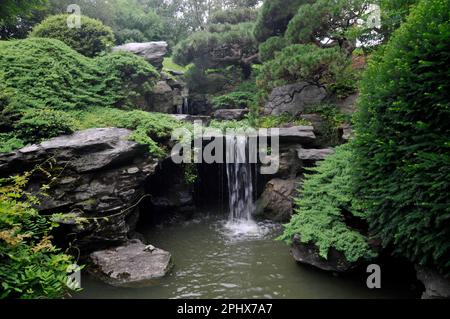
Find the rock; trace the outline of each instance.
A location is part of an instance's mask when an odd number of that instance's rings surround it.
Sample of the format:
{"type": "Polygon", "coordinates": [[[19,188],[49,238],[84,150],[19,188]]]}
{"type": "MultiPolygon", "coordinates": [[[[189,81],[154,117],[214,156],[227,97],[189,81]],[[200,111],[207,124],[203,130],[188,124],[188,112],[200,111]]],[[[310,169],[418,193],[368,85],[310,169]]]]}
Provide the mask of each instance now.
{"type": "Polygon", "coordinates": [[[158,42],[136,43],[130,43],[115,47],[112,51],[122,51],[129,52],[133,53],[142,57],[156,68],[161,70],[163,66],[163,60],[167,53],[167,48],[168,44],[162,40],[158,42]]]}
{"type": "MultiPolygon", "coordinates": [[[[32,170],[35,166],[51,159],[58,167],[53,175],[57,178],[47,192],[49,196],[40,196],[39,211],[63,213],[81,212],[78,217],[83,217],[91,218],[90,222],[80,224],[67,222],[68,232],[76,234],[76,244],[79,248],[90,250],[110,244],[122,242],[127,240],[127,234],[133,230],[139,212],[131,207],[145,194],[144,187],[145,182],[156,170],[157,162],[147,156],[147,147],[128,140],[131,131],[125,129],[111,128],[101,128],[81,131],[70,135],[58,137],[35,145],[24,148],[13,153],[0,155],[0,176],[8,176],[32,170]]],[[[30,181],[28,191],[38,193],[41,185],[49,182],[42,174],[36,174],[30,181]]]]}
{"type": "Polygon", "coordinates": [[[149,100],[149,104],[148,111],[164,113],[172,114],[174,111],[176,103],[175,99],[175,95],[172,89],[166,81],[159,81],[155,86],[152,94],[149,100]]]}
{"type": "Polygon", "coordinates": [[[106,283],[116,287],[142,287],[150,285],[167,274],[171,267],[171,253],[154,247],[150,245],[146,246],[141,242],[136,239],[121,246],[91,253],[90,258],[92,265],[88,268],[89,272],[106,283]]]}
{"type": "Polygon", "coordinates": [[[343,272],[347,272],[355,268],[360,265],[357,261],[354,263],[347,261],[344,254],[340,252],[333,248],[330,248],[328,254],[327,259],[321,257],[319,253],[319,249],[312,243],[303,243],[300,241],[300,237],[297,233],[293,239],[293,243],[291,247],[291,254],[298,263],[305,264],[327,271],[336,272],[340,273],[343,272]]]}
{"type": "Polygon", "coordinates": [[[424,284],[425,290],[422,295],[422,299],[450,299],[450,280],[445,278],[441,274],[436,271],[426,267],[416,265],[417,278],[424,284]]]}
{"type": "MultiPolygon", "coordinates": [[[[316,141],[316,137],[314,133],[314,128],[311,126],[293,126],[293,127],[269,129],[268,133],[268,137],[274,136],[278,136],[281,143],[292,143],[299,144],[307,146],[314,145],[315,141],[316,141]]],[[[261,131],[260,136],[265,136],[261,131]]]]}
{"type": "Polygon", "coordinates": [[[304,82],[293,84],[291,84],[275,88],[270,95],[264,109],[264,113],[267,115],[279,115],[285,113],[289,113],[293,115],[296,115],[304,111],[307,106],[318,104],[325,100],[327,96],[326,90],[322,87],[304,82]]]}
{"type": "Polygon", "coordinates": [[[180,114],[172,114],[171,116],[180,121],[188,122],[193,123],[196,121],[201,121],[203,126],[208,126],[211,120],[211,117],[207,116],[196,115],[180,114]]]}
{"type": "Polygon", "coordinates": [[[272,175],[272,178],[277,177],[287,179],[296,177],[302,170],[302,162],[298,157],[296,148],[301,147],[297,145],[290,145],[285,148],[285,146],[281,144],[280,148],[280,152],[279,156],[270,155],[268,158],[270,161],[270,163],[274,163],[278,162],[278,168],[279,166],[278,172],[272,175]]]}
{"type": "Polygon", "coordinates": [[[339,131],[341,138],[344,142],[348,142],[351,139],[353,132],[352,128],[350,124],[343,124],[339,129],[339,131]]]}
{"type": "Polygon", "coordinates": [[[241,120],[249,113],[249,109],[221,109],[214,112],[213,117],[214,118],[221,121],[226,120],[241,120]]]}
{"type": "Polygon", "coordinates": [[[260,219],[268,219],[279,222],[285,222],[289,220],[293,212],[293,196],[295,196],[297,187],[302,180],[297,178],[284,180],[276,178],[268,182],[264,191],[257,203],[257,212],[256,217],[260,219]]]}
{"type": "Polygon", "coordinates": [[[334,148],[316,149],[307,149],[300,147],[297,150],[298,158],[303,161],[310,162],[315,162],[324,160],[326,157],[330,155],[335,153],[335,152],[334,148]]]}
{"type": "Polygon", "coordinates": [[[338,108],[342,113],[350,115],[356,112],[356,106],[359,95],[358,93],[354,93],[356,94],[352,94],[347,97],[346,98],[335,101],[335,103],[338,108]]]}
{"type": "Polygon", "coordinates": [[[196,115],[210,115],[212,112],[212,107],[211,98],[209,95],[196,93],[191,92],[188,99],[189,107],[190,110],[189,114],[196,115]]]}

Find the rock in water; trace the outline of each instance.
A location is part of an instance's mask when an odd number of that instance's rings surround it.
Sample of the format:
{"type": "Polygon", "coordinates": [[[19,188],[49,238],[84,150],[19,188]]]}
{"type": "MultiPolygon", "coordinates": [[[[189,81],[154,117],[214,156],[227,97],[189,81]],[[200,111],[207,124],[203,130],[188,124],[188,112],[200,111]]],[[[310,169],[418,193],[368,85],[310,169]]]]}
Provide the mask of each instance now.
{"type": "Polygon", "coordinates": [[[296,115],[304,111],[307,106],[315,105],[325,100],[327,96],[326,90],[322,87],[304,82],[293,84],[291,84],[275,88],[270,95],[264,109],[264,113],[268,115],[279,115],[285,113],[289,113],[293,115],[296,115]]]}
{"type": "Polygon", "coordinates": [[[425,290],[422,295],[422,299],[450,299],[450,280],[445,278],[445,277],[435,270],[422,266],[416,265],[417,278],[424,284],[425,290]]]}
{"type": "Polygon", "coordinates": [[[117,247],[91,253],[90,257],[92,264],[89,268],[89,272],[106,283],[116,287],[141,287],[150,285],[167,274],[171,267],[171,255],[169,252],[153,247],[152,251],[148,248],[152,245],[147,246],[138,240],[134,240],[122,246],[117,247]]]}
{"type": "Polygon", "coordinates": [[[115,47],[112,51],[122,51],[129,52],[133,53],[142,57],[156,68],[161,70],[163,66],[163,60],[167,53],[167,48],[168,44],[162,40],[157,42],[135,43],[130,43],[115,47]]]}
{"type": "Polygon", "coordinates": [[[293,239],[293,243],[291,249],[291,253],[293,257],[298,263],[310,265],[317,268],[321,269],[325,271],[337,272],[339,273],[343,272],[347,272],[355,268],[360,265],[360,262],[349,262],[346,258],[344,254],[340,252],[333,248],[330,248],[328,254],[327,259],[320,256],[319,250],[317,246],[311,243],[302,243],[298,234],[296,234],[293,239]]]}

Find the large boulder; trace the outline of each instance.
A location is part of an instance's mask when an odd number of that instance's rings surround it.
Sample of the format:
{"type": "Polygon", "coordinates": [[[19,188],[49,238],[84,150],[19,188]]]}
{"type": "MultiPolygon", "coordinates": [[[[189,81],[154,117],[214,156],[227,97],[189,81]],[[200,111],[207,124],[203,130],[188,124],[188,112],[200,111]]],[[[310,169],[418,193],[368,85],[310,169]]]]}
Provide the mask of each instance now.
{"type": "Polygon", "coordinates": [[[176,106],[176,96],[180,94],[174,94],[173,90],[166,81],[159,81],[155,86],[152,94],[149,99],[148,111],[164,113],[168,113],[169,114],[173,113],[176,106]]]}
{"type": "Polygon", "coordinates": [[[130,43],[115,47],[112,51],[122,51],[129,52],[133,53],[142,57],[156,68],[161,70],[163,66],[163,61],[168,51],[167,49],[168,45],[165,41],[159,41],[158,42],[136,43],[130,43]]]}
{"type": "Polygon", "coordinates": [[[421,281],[425,285],[425,290],[422,295],[422,299],[450,299],[450,280],[439,273],[438,272],[427,267],[416,265],[417,279],[421,281]]]}
{"type": "Polygon", "coordinates": [[[296,234],[293,239],[293,243],[291,247],[291,254],[296,261],[301,264],[306,264],[320,269],[325,271],[338,272],[338,273],[347,272],[359,266],[361,264],[358,262],[349,262],[343,253],[338,251],[334,248],[330,248],[326,259],[320,256],[318,247],[312,243],[302,243],[300,239],[300,235],[296,234]]]}
{"type": "Polygon", "coordinates": [[[88,269],[90,273],[97,277],[106,283],[118,287],[141,287],[151,285],[157,280],[165,276],[172,266],[170,253],[161,249],[156,248],[150,245],[147,246],[138,240],[133,240],[121,246],[91,253],[90,256],[91,265],[88,269]]]}
{"type": "Polygon", "coordinates": [[[312,84],[304,82],[286,85],[273,89],[264,108],[264,113],[268,115],[279,115],[285,113],[296,115],[304,111],[306,107],[320,103],[326,99],[327,95],[325,88],[312,84]]]}
{"type": "MultiPolygon", "coordinates": [[[[117,128],[101,128],[81,131],[70,135],[58,137],[41,143],[23,148],[13,153],[0,155],[0,176],[5,177],[31,170],[47,161],[53,163],[53,175],[56,179],[51,182],[50,189],[46,191],[49,196],[39,196],[40,202],[38,209],[44,212],[73,213],[66,218],[62,218],[60,222],[68,228],[66,233],[73,233],[76,237],[76,244],[79,248],[89,250],[115,243],[126,241],[128,233],[133,230],[137,217],[138,211],[132,207],[145,194],[144,185],[148,177],[153,174],[158,163],[147,156],[147,147],[128,140],[131,131],[117,128]],[[86,219],[83,223],[76,223],[76,217],[86,219]]],[[[28,190],[32,193],[39,194],[40,185],[49,183],[44,174],[35,174],[30,181],[28,190]]]]}
{"type": "Polygon", "coordinates": [[[267,219],[279,222],[285,222],[289,220],[293,212],[293,198],[296,194],[296,191],[301,179],[297,178],[289,179],[282,179],[276,178],[268,182],[264,191],[257,203],[257,210],[256,217],[260,219],[267,219]]]}
{"type": "Polygon", "coordinates": [[[214,118],[221,121],[228,120],[242,120],[249,113],[249,109],[222,109],[215,111],[213,114],[213,118],[214,118]]]}

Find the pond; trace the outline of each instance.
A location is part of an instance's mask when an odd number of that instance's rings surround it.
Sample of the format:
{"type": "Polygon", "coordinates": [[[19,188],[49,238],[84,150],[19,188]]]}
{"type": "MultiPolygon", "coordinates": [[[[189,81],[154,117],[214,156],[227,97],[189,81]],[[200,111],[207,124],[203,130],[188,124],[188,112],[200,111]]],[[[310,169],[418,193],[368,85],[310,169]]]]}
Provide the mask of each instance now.
{"type": "Polygon", "coordinates": [[[200,217],[187,222],[148,227],[141,230],[148,242],[172,253],[174,267],[168,276],[160,280],[159,285],[143,288],[115,288],[102,283],[86,274],[82,276],[83,291],[74,298],[234,298],[403,298],[418,297],[409,283],[394,277],[386,281],[382,276],[382,289],[371,290],[366,287],[367,273],[361,272],[351,276],[338,276],[303,265],[298,265],[289,254],[289,248],[285,243],[274,240],[280,233],[281,225],[267,222],[255,224],[251,222],[237,225],[227,222],[227,216],[219,216],[213,214],[200,217]]]}

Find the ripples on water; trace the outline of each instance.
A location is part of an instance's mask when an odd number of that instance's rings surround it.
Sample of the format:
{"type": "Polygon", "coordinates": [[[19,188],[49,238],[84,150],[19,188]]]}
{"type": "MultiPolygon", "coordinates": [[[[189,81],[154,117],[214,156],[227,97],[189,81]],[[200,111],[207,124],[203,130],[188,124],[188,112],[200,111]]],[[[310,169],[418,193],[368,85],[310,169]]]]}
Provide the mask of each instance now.
{"type": "Polygon", "coordinates": [[[342,278],[307,267],[297,265],[289,255],[289,248],[283,243],[273,239],[281,232],[281,225],[268,222],[259,223],[253,222],[245,222],[231,223],[214,216],[194,220],[180,224],[161,227],[154,227],[144,231],[144,235],[149,243],[171,252],[175,266],[170,274],[161,280],[159,285],[143,288],[117,288],[109,287],[89,277],[82,278],[82,286],[86,289],[78,297],[83,298],[286,298],[361,298],[404,297],[408,294],[402,289],[370,291],[365,284],[366,277],[352,279],[342,278]]]}

